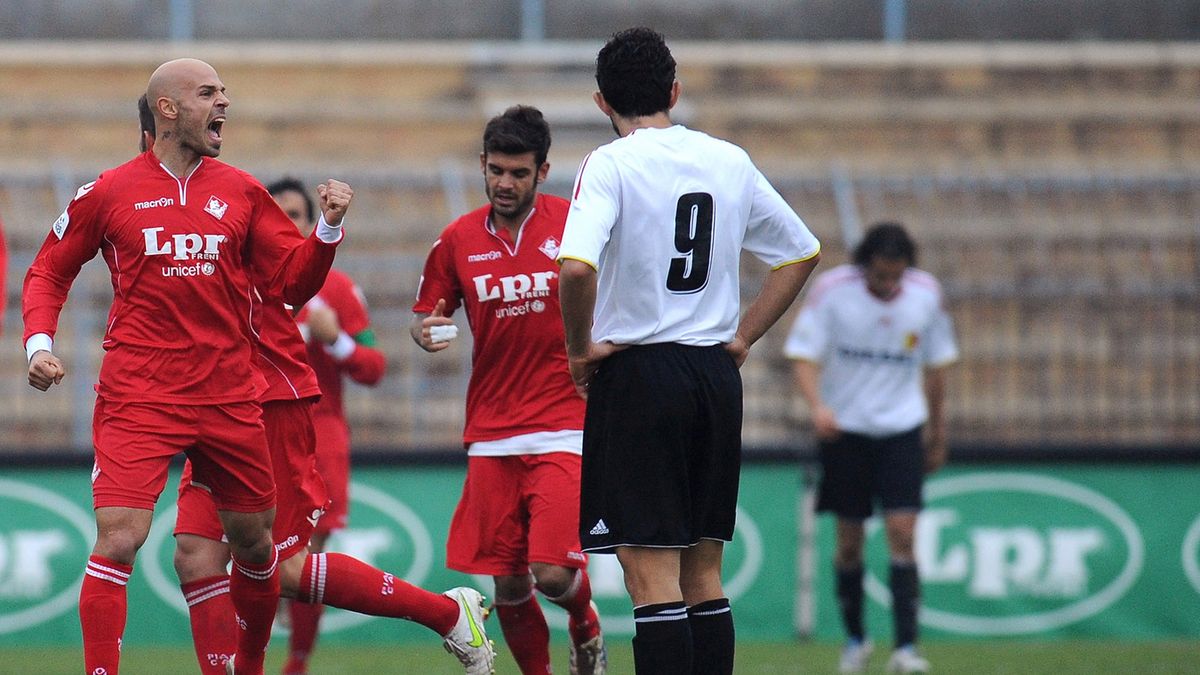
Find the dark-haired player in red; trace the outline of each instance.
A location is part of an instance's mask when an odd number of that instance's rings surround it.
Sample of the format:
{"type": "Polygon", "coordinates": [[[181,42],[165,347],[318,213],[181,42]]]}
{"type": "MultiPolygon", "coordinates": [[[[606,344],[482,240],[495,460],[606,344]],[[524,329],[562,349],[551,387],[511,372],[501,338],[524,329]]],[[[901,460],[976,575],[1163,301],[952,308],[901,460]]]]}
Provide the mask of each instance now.
{"type": "Polygon", "coordinates": [[[238,673],[259,674],[279,594],[277,559],[270,532],[275,512],[275,488],[253,373],[252,315],[253,277],[265,292],[299,306],[320,289],[341,237],[341,218],[350,196],[348,185],[332,181],[320,187],[325,221],[308,240],[299,234],[256,179],[218,160],[229,99],[213,67],[194,59],[179,59],[162,64],[149,79],[146,96],[159,133],[154,148],[80,188],[47,237],[25,279],[23,306],[29,384],[43,391],[62,380],[66,367],[51,351],[59,315],[73,281],[83,264],[101,252],[109,268],[115,293],[106,326],[93,429],[95,460],[92,478],[97,534],[79,596],[86,672],[116,675],[126,614],[126,587],[136,555],[148,535],[157,498],[164,486],[171,457],[184,451],[193,462],[197,479],[211,490],[234,561],[228,590],[240,620],[238,673]]]}
{"type": "Polygon", "coordinates": [[[561,198],[537,193],[548,172],[549,128],[538,109],[516,105],[488,122],[484,132],[481,162],[489,204],[462,216],[446,228],[428,255],[410,328],[414,340],[428,352],[444,350],[456,330],[448,315],[463,306],[474,337],[471,377],[468,388],[464,437],[469,463],[463,494],[452,521],[447,546],[447,566],[466,573],[491,575],[495,582],[495,605],[506,641],[524,674],[549,673],[548,627],[534,589],[569,612],[570,673],[604,673],[606,653],[578,535],[579,489],[584,402],[575,392],[567,368],[563,327],[558,307],[557,256],[569,203],[561,198]]]}
{"type": "MultiPolygon", "coordinates": [[[[386,369],[386,356],[376,348],[368,311],[362,292],[348,275],[332,268],[321,291],[295,316],[307,346],[307,360],[316,375],[322,395],[312,408],[313,425],[316,437],[316,464],[330,500],[312,535],[309,548],[312,553],[323,552],[330,534],[346,527],[349,501],[350,431],[343,405],[343,376],[365,386],[375,386],[382,378],[386,369]]],[[[283,672],[288,675],[306,672],[308,660],[315,646],[323,605],[292,600],[286,603],[290,627],[288,659],[283,672]]],[[[316,225],[315,206],[304,185],[294,178],[283,178],[268,185],[267,189],[302,234],[308,234],[316,225]]]]}

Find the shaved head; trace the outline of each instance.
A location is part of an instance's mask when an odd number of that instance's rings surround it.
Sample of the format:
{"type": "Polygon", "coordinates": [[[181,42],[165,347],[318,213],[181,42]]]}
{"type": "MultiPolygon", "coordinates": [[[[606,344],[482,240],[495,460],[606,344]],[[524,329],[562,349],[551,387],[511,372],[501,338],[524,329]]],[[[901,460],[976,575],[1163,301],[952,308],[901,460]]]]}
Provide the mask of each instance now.
{"type": "Polygon", "coordinates": [[[181,58],[166,62],[159,66],[150,77],[147,87],[147,95],[149,100],[153,102],[162,97],[177,99],[181,97],[182,92],[186,91],[199,82],[210,78],[217,79],[216,70],[206,62],[191,58],[181,58]]]}
{"type": "Polygon", "coordinates": [[[175,101],[180,100],[185,91],[192,89],[198,83],[206,79],[217,79],[217,70],[200,59],[175,59],[157,67],[150,77],[150,82],[146,83],[146,97],[150,102],[150,108],[157,113],[159,98],[171,98],[175,101]]]}
{"type": "Polygon", "coordinates": [[[154,152],[173,171],[186,170],[202,157],[218,157],[222,142],[221,133],[226,117],[229,100],[225,93],[225,87],[214,68],[206,62],[192,58],[180,58],[163,63],[153,73],[148,81],[146,95],[149,111],[153,116],[157,133],[155,137],[154,152]]]}

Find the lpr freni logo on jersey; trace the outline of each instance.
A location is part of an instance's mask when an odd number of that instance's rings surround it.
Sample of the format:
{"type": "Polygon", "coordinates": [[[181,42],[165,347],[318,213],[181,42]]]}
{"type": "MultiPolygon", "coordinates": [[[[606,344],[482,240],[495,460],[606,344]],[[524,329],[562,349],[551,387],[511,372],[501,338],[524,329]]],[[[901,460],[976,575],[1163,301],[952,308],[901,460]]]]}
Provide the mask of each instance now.
{"type": "Polygon", "coordinates": [[[192,261],[192,264],[176,264],[162,267],[163,277],[174,277],[211,276],[216,270],[214,262],[220,260],[220,246],[227,238],[222,234],[201,234],[195,233],[175,234],[168,237],[162,235],[164,227],[142,228],[145,242],[145,256],[167,255],[174,261],[192,261]]]}
{"type": "Polygon", "coordinates": [[[539,313],[545,311],[546,305],[540,298],[550,297],[552,291],[550,282],[557,277],[557,272],[546,271],[530,274],[518,274],[494,279],[491,273],[472,277],[480,303],[497,300],[511,304],[496,310],[497,318],[522,315],[530,312],[539,313]],[[511,305],[521,301],[520,305],[511,305]]]}

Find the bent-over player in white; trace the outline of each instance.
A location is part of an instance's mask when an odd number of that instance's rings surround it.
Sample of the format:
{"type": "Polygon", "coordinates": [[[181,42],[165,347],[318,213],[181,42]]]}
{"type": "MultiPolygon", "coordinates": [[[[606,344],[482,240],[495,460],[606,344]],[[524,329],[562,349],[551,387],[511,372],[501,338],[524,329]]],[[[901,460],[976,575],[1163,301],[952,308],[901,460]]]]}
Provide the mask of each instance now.
{"type": "Polygon", "coordinates": [[[785,354],[794,360],[795,381],[811,412],[823,468],[817,509],[837,514],[835,565],[838,597],[848,638],[841,662],[841,672],[864,672],[872,649],[863,627],[863,521],[879,502],[884,512],[889,550],[896,647],[888,666],[891,672],[926,672],[929,664],[915,652],[919,584],[912,546],[924,475],[938,469],[946,459],[944,400],[944,370],[959,354],[939,284],[930,274],[914,268],[917,248],[903,227],[890,222],[872,226],[854,252],[854,264],[841,265],[816,277],[786,343],[785,354]]]}

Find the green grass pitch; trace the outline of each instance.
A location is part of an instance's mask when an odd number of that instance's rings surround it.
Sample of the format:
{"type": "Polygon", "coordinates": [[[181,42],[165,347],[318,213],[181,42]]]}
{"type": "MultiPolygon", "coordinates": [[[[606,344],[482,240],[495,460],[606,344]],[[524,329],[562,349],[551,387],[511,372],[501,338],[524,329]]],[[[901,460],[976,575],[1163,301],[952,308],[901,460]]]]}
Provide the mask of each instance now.
{"type": "MultiPolygon", "coordinates": [[[[1004,675],[1184,674],[1200,672],[1200,641],[1148,642],[1079,641],[1031,642],[999,641],[933,642],[922,647],[937,674],[1004,675]]],[[[392,674],[449,675],[462,672],[454,659],[433,642],[428,647],[320,645],[309,667],[312,675],[343,675],[392,674]]],[[[736,674],[776,674],[799,675],[836,673],[838,644],[795,642],[775,644],[751,643],[738,645],[736,674]]],[[[83,670],[80,649],[11,647],[0,649],[0,672],[11,675],[76,675],[83,670]]],[[[129,645],[123,655],[121,675],[152,675],[197,672],[193,654],[187,649],[129,645]]],[[[610,674],[617,675],[633,674],[632,655],[627,637],[610,644],[610,674]]],[[[518,671],[509,654],[500,645],[497,663],[497,675],[517,675],[518,671]]],[[[278,673],[282,662],[282,644],[275,640],[268,656],[267,673],[278,673]]],[[[554,672],[567,673],[565,643],[553,644],[554,672]]],[[[869,673],[884,673],[887,649],[877,649],[869,673]]]]}

